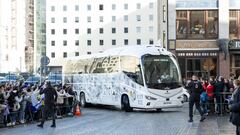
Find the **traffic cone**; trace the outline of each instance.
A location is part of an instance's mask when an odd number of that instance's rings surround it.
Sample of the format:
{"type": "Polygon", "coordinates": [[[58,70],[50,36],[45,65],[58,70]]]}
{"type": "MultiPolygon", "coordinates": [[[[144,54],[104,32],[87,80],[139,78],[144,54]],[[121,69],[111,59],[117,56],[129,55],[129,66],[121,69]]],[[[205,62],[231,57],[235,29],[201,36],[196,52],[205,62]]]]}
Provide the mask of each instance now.
{"type": "Polygon", "coordinates": [[[75,116],[80,116],[81,114],[80,108],[78,104],[77,104],[75,112],[75,116]]]}

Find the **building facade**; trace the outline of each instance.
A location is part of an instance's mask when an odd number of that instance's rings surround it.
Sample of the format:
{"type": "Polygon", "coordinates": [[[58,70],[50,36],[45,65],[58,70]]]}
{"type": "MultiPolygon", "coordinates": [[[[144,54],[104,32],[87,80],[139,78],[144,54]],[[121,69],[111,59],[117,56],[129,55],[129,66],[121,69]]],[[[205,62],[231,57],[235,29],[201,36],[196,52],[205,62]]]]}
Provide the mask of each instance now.
{"type": "Polygon", "coordinates": [[[34,0],[26,0],[26,7],[25,11],[26,9],[25,15],[26,13],[26,19],[25,17],[26,21],[25,23],[26,31],[26,40],[25,55],[25,59],[26,69],[27,71],[32,73],[33,72],[34,58],[34,0]]]}
{"type": "Polygon", "coordinates": [[[9,67],[9,59],[8,52],[11,50],[9,49],[10,43],[10,16],[8,16],[10,13],[11,12],[10,7],[10,1],[8,1],[0,0],[0,72],[7,72],[7,70],[9,67]]]}
{"type": "Polygon", "coordinates": [[[182,72],[182,76],[185,78],[190,78],[194,74],[206,78],[210,76],[216,76],[221,75],[225,77],[229,77],[230,73],[236,74],[236,76],[239,76],[239,58],[238,43],[239,43],[236,39],[239,39],[239,16],[240,0],[172,0],[167,0],[168,4],[168,28],[168,32],[167,36],[168,40],[168,49],[175,53],[178,58],[182,72]],[[232,41],[233,47],[229,49],[229,41],[232,41]],[[231,40],[235,39],[234,41],[231,40]]]}
{"type": "Polygon", "coordinates": [[[41,57],[46,56],[46,0],[35,0],[34,3],[34,38],[34,73],[38,72],[39,74],[41,69],[41,65],[40,61],[41,57]]]}
{"type": "Polygon", "coordinates": [[[50,59],[50,63],[49,65],[52,71],[59,71],[64,60],[69,57],[75,57],[84,54],[92,54],[101,52],[109,48],[126,46],[131,45],[144,45],[155,44],[160,36],[159,31],[159,26],[158,22],[159,18],[158,9],[159,4],[158,0],[150,0],[146,1],[132,0],[131,1],[125,0],[120,1],[112,0],[90,1],[77,0],[70,2],[67,0],[52,0],[46,2],[46,54],[50,59]]]}
{"type": "Polygon", "coordinates": [[[0,0],[0,23],[1,27],[0,42],[0,66],[0,71],[1,73],[12,72],[21,72],[30,71],[32,63],[32,55],[33,51],[28,51],[33,49],[33,0],[0,0]]]}

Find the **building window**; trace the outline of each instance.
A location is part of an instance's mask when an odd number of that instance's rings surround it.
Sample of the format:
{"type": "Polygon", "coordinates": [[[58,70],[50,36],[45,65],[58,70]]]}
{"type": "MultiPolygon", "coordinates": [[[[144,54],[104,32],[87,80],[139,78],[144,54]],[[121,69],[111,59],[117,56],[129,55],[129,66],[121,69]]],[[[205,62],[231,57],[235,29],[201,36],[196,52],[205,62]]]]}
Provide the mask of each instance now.
{"type": "Polygon", "coordinates": [[[87,28],[87,34],[91,34],[91,28],[87,28]]]}
{"type": "Polygon", "coordinates": [[[54,12],[55,10],[55,6],[51,6],[51,11],[54,12]]]}
{"type": "Polygon", "coordinates": [[[79,34],[79,29],[75,29],[75,34],[79,34]]]}
{"type": "Polygon", "coordinates": [[[63,42],[63,46],[67,46],[67,40],[64,40],[63,42]]]}
{"type": "Polygon", "coordinates": [[[99,33],[102,34],[104,33],[104,29],[103,28],[99,28],[99,33]]]}
{"type": "Polygon", "coordinates": [[[99,22],[103,22],[104,20],[103,21],[103,16],[100,16],[99,18],[99,22]]]}
{"type": "Polygon", "coordinates": [[[79,40],[75,40],[75,46],[79,46],[79,40]]]}
{"type": "Polygon", "coordinates": [[[116,45],[116,40],[114,40],[116,39],[112,40],[112,45],[116,45]]]}
{"type": "Polygon", "coordinates": [[[75,5],[75,11],[79,11],[79,6],[77,5],[75,5]]]}
{"type": "Polygon", "coordinates": [[[63,17],[63,23],[67,23],[67,17],[63,17]]]}
{"type": "Polygon", "coordinates": [[[141,27],[136,27],[136,33],[141,33],[141,27]]]}
{"type": "Polygon", "coordinates": [[[99,40],[99,45],[104,45],[104,40],[99,40]]]}
{"type": "Polygon", "coordinates": [[[64,52],[63,54],[63,58],[67,58],[67,52],[64,52]]]}
{"type": "Polygon", "coordinates": [[[129,44],[128,39],[124,39],[124,45],[128,45],[129,44]]]}
{"type": "Polygon", "coordinates": [[[137,45],[141,45],[141,39],[137,39],[137,45]]]}
{"type": "Polygon", "coordinates": [[[51,23],[55,23],[55,18],[53,16],[51,19],[51,23]]]}
{"type": "Polygon", "coordinates": [[[128,33],[128,28],[126,27],[124,27],[124,33],[128,33]]]}
{"type": "Polygon", "coordinates": [[[87,40],[87,45],[90,46],[91,46],[91,40],[87,40]]]}
{"type": "Polygon", "coordinates": [[[87,22],[91,22],[91,17],[89,15],[87,18],[87,22]]]}
{"type": "Polygon", "coordinates": [[[233,11],[229,11],[229,35],[230,39],[239,39],[240,37],[240,31],[239,33],[240,27],[240,20],[239,22],[240,14],[240,10],[231,10],[233,11]]]}
{"type": "Polygon", "coordinates": [[[141,21],[141,15],[137,15],[136,18],[137,21],[141,21]]]}
{"type": "Polygon", "coordinates": [[[177,39],[214,39],[218,38],[218,11],[203,11],[199,10],[201,11],[177,11],[176,27],[177,39]]]}
{"type": "Polygon", "coordinates": [[[87,52],[88,55],[91,55],[91,52],[87,52]]]}
{"type": "Polygon", "coordinates": [[[128,4],[125,3],[124,5],[124,9],[127,10],[128,10],[128,4]]]}
{"type": "Polygon", "coordinates": [[[112,22],[116,22],[116,16],[112,16],[112,22]]]}
{"type": "Polygon", "coordinates": [[[51,29],[51,34],[54,35],[55,35],[55,29],[51,29]]]}
{"type": "Polygon", "coordinates": [[[55,46],[55,41],[51,41],[51,46],[55,46]]]}
{"type": "Polygon", "coordinates": [[[65,4],[63,7],[63,11],[67,11],[67,6],[65,4]]]}
{"type": "Polygon", "coordinates": [[[91,11],[91,5],[87,5],[87,10],[90,11],[91,11]]]}
{"type": "Polygon", "coordinates": [[[154,18],[152,14],[150,15],[149,16],[149,21],[153,21],[153,17],[154,18]]]}
{"type": "Polygon", "coordinates": [[[124,21],[127,22],[128,20],[128,15],[124,15],[124,21]]]}
{"type": "Polygon", "coordinates": [[[150,45],[153,45],[154,44],[154,40],[152,39],[150,39],[149,42],[150,45]]]}
{"type": "Polygon", "coordinates": [[[153,32],[153,26],[149,26],[149,32],[153,32]]]}
{"type": "Polygon", "coordinates": [[[104,7],[101,3],[99,6],[99,10],[104,10],[104,7]]]}
{"type": "Polygon", "coordinates": [[[112,28],[112,33],[116,34],[114,33],[116,33],[116,28],[112,28]]]}
{"type": "Polygon", "coordinates": [[[75,52],[75,56],[79,56],[79,52],[75,52]]]}
{"type": "Polygon", "coordinates": [[[75,22],[78,23],[79,23],[79,17],[75,17],[75,22]]]}
{"type": "Polygon", "coordinates": [[[112,10],[116,10],[116,4],[112,4],[112,10]]]}
{"type": "Polygon", "coordinates": [[[152,2],[150,3],[149,4],[149,9],[153,9],[154,7],[154,3],[152,2]]]}
{"type": "Polygon", "coordinates": [[[137,9],[141,9],[141,4],[139,3],[137,3],[136,7],[137,9]]]}
{"type": "Polygon", "coordinates": [[[52,59],[53,58],[55,58],[55,53],[53,51],[51,54],[52,59]]]}
{"type": "Polygon", "coordinates": [[[63,29],[63,34],[67,34],[67,29],[63,29]]]}

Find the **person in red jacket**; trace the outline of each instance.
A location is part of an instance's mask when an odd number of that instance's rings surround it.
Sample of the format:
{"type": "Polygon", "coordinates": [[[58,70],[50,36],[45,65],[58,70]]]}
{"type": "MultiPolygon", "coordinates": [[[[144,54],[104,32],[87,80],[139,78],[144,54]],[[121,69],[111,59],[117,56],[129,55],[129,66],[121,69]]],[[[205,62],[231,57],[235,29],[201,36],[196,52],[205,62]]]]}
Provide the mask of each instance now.
{"type": "Polygon", "coordinates": [[[207,85],[206,91],[208,99],[208,107],[210,111],[209,113],[212,114],[214,114],[215,109],[214,98],[214,91],[215,89],[213,80],[212,82],[211,80],[208,86],[207,85]]]}

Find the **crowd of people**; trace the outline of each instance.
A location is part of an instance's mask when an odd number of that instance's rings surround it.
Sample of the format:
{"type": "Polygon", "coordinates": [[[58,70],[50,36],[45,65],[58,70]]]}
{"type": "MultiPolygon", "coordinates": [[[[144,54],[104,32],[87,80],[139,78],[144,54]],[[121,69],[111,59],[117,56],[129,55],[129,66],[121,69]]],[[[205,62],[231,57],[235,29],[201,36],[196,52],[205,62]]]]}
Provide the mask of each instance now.
{"type": "MultiPolygon", "coordinates": [[[[40,84],[41,83],[37,83],[33,85],[29,84],[21,84],[20,82],[17,82],[13,83],[8,83],[0,85],[0,124],[1,124],[5,126],[13,126],[17,124],[22,124],[27,122],[36,121],[42,119],[42,113],[44,105],[44,95],[40,91],[44,89],[46,86],[44,82],[40,84]]],[[[74,107],[73,107],[76,103],[76,93],[75,93],[70,85],[66,85],[58,84],[53,86],[54,90],[55,89],[58,96],[57,97],[56,105],[55,109],[57,116],[61,117],[66,116],[72,115],[74,107]]]]}
{"type": "Polygon", "coordinates": [[[214,77],[210,77],[209,79],[200,79],[195,75],[193,75],[191,81],[187,83],[185,83],[186,87],[189,91],[190,95],[189,102],[189,118],[188,122],[193,122],[193,106],[195,105],[201,116],[200,121],[201,122],[205,120],[206,119],[205,115],[212,114],[221,114],[230,112],[230,122],[234,125],[236,126],[236,135],[240,135],[240,80],[231,78],[232,79],[225,79],[221,76],[220,76],[215,79],[214,77]]]}
{"type": "MultiPolygon", "coordinates": [[[[234,90],[234,83],[233,85],[234,79],[228,79],[224,78],[221,76],[215,78],[213,77],[208,78],[210,79],[205,78],[201,78],[197,80],[201,83],[201,90],[202,90],[200,94],[200,104],[203,111],[204,115],[217,114],[221,114],[230,112],[229,111],[228,104],[231,98],[232,94],[234,90]]],[[[188,82],[186,82],[184,83],[187,89],[188,89],[188,82]]]]}

